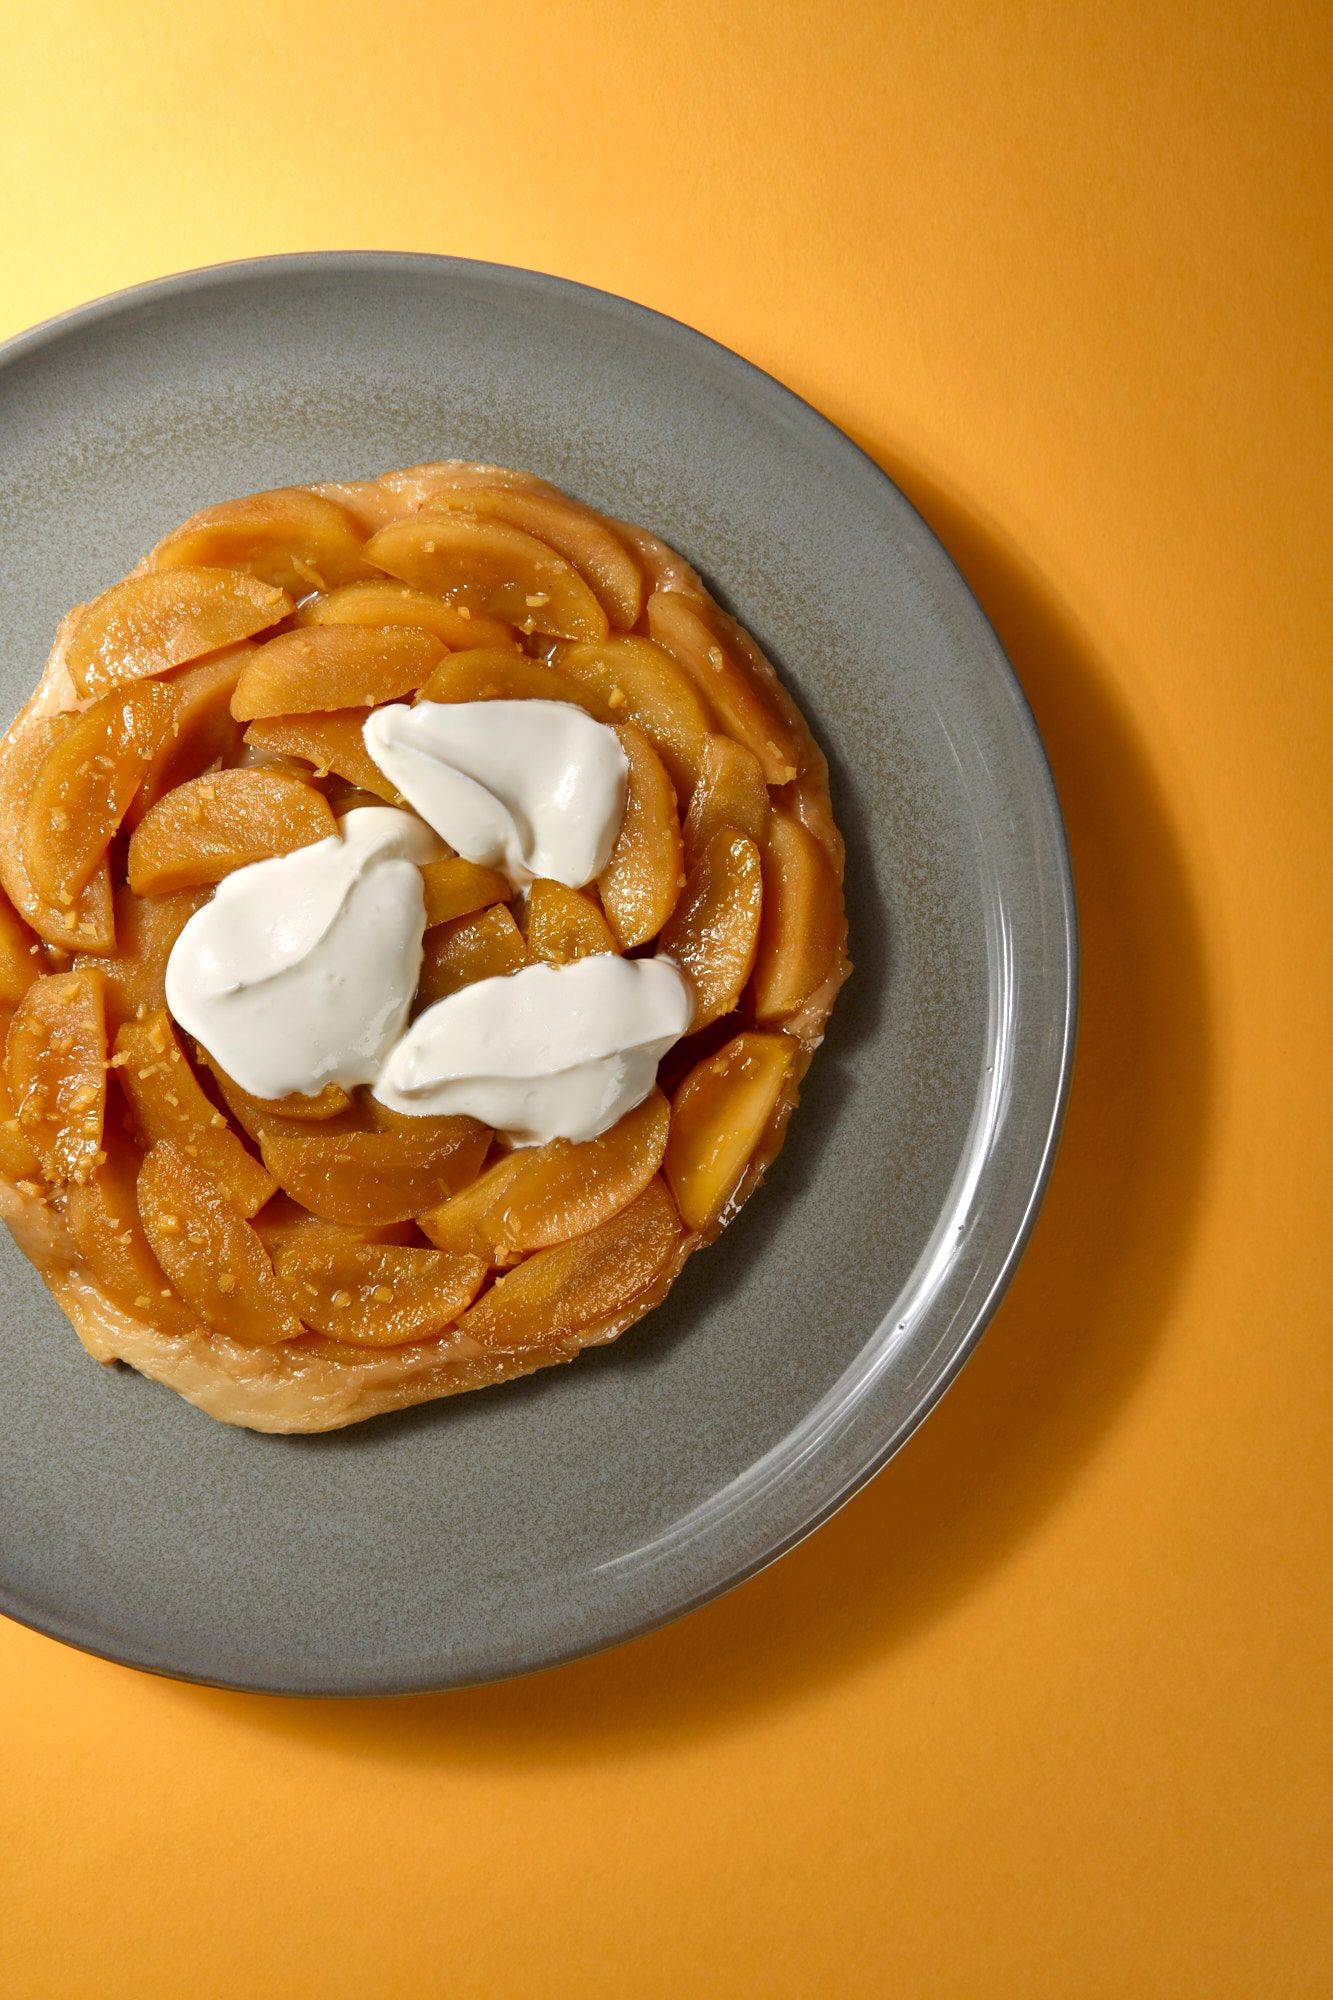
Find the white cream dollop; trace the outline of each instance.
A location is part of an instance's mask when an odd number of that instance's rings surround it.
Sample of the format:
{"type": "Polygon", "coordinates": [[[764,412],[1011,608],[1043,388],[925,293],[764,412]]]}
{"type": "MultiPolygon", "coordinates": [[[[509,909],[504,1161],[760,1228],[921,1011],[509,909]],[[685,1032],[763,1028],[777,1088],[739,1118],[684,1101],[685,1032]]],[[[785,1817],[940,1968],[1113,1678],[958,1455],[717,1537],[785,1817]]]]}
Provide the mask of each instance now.
{"type": "Polygon", "coordinates": [[[391,1052],[373,1094],[391,1109],[411,1115],[466,1113],[493,1127],[516,1146],[542,1144],[561,1136],[578,1142],[599,1136],[644,1099],[654,1085],[659,1060],[689,1028],[694,1004],[685,978],[671,959],[632,960],[602,953],[559,967],[541,964],[467,986],[427,1008],[391,1052]]]}
{"type": "Polygon", "coordinates": [[[627,761],[615,731],[570,704],[537,699],[389,705],[375,710],[364,723],[363,739],[370,757],[426,822],[464,858],[503,870],[517,889],[542,876],[576,888],[588,883],[605,867],[621,825],[627,796],[627,761]]]}
{"type": "Polygon", "coordinates": [[[294,1092],[315,1095],[329,1082],[348,1087],[373,1081],[404,1028],[420,974],[425,901],[419,865],[440,851],[428,829],[409,813],[385,807],[353,810],[340,821],[340,833],[288,854],[239,868],[221,881],[212,899],[187,922],[171,951],[166,970],[166,1001],[172,1015],[246,1091],[268,1100],[294,1092]]]}

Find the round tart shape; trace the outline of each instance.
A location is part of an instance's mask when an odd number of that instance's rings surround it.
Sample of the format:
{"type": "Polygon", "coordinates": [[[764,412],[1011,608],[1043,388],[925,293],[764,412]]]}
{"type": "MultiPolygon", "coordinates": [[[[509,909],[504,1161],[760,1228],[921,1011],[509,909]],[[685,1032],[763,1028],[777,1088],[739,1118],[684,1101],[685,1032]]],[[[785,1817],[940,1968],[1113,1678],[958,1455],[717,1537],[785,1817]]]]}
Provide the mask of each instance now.
{"type": "Polygon", "coordinates": [[[0,742],[0,1212],[97,1361],[125,1361],[220,1420],[267,1432],[315,1432],[528,1373],[612,1339],[661,1301],[686,1260],[732,1220],[776,1154],[848,965],[842,858],[823,755],[772,667],[685,562],[643,530],[599,515],[531,474],[448,461],[350,484],[256,494],[211,506],[162,539],[131,576],[65,617],[37,691],[0,742]],[[395,799],[362,746],[365,716],[393,701],[565,701],[618,731],[629,769],[628,806],[606,868],[581,890],[539,879],[521,896],[496,872],[447,853],[422,868],[427,927],[417,1010],[473,981],[606,952],[672,955],[693,988],[694,1025],[660,1065],[657,1090],[598,1139],[511,1150],[475,1118],[399,1116],[360,1089],[266,1102],[228,1079],[165,1011],[165,965],[182,927],[231,870],[326,838],[348,806],[395,799]]]}

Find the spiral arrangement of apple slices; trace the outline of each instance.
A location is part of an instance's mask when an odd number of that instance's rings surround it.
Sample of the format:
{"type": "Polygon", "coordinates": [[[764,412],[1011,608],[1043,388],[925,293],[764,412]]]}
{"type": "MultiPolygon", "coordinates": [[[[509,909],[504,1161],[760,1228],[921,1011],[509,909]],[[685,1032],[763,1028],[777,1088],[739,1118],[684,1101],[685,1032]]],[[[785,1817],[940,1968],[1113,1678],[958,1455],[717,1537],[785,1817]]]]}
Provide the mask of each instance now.
{"type": "Polygon", "coordinates": [[[97,1360],[124,1360],[222,1420],[271,1431],[316,1431],[532,1371],[611,1339],[662,1299],[688,1256],[730,1221],[778,1150],[804,1073],[847,969],[840,841],[821,753],[770,665],[682,559],[644,530],[600,515],[537,478],[494,467],[441,462],[358,483],[271,491],[209,507],[164,538],[133,574],[64,619],[39,689],[0,743],[0,1210],[97,1360]],[[417,1010],[473,981],[604,952],[670,954],[688,976],[696,1005],[691,1033],[664,1059],[655,1091],[602,1137],[510,1151],[471,1117],[402,1117],[359,1090],[269,1101],[247,1094],[176,1027],[165,1005],[164,972],[175,938],[224,875],[329,836],[350,806],[400,801],[362,742],[365,716],[381,703],[536,699],[572,703],[617,731],[629,766],[628,806],[610,862],[585,890],[542,879],[517,898],[502,874],[449,853],[423,867],[427,928],[417,1010]]]}

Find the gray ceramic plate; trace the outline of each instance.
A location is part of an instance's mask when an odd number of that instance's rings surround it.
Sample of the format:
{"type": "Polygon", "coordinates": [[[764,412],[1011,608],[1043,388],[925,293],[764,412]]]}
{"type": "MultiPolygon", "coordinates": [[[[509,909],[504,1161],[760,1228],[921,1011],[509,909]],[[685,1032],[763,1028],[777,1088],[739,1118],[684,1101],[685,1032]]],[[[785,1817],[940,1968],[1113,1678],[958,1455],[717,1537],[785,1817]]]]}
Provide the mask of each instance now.
{"type": "Polygon", "coordinates": [[[268,260],[182,276],[95,304],[21,338],[0,355],[0,702],[7,717],[31,691],[61,612],[119,577],[163,530],[209,500],[275,484],[360,475],[437,456],[467,456],[533,468],[602,508],[647,524],[689,556],[780,665],[830,756],[835,804],[847,836],[853,973],[775,1171],[731,1232],[690,1264],[666,1303],[613,1347],[531,1380],[308,1441],[265,1438],[217,1426],[160,1386],[90,1362],[18,1250],[0,1242],[0,1605],[13,1616],[80,1646],[173,1675],[286,1692],[379,1692],[431,1688],[514,1674],[622,1640],[722,1592],[794,1544],[882,1465],[932,1406],[972,1348],[1022,1249],[1052,1156],[1069,1071],[1075,991],[1074,909],[1060,814],[1033,721],[993,634],[946,555],[902,496],[846,438],[769,377],[690,330],[613,297],[535,274],[438,258],[347,254],[268,260]]]}

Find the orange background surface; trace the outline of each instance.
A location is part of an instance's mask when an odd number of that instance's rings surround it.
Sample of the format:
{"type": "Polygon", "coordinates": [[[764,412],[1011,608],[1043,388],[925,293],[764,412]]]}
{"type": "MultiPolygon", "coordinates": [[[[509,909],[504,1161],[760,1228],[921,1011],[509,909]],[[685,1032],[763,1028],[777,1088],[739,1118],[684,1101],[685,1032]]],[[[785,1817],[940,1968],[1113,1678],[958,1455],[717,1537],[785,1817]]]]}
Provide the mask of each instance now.
{"type": "Polygon", "coordinates": [[[22,1996],[323,1996],[687,1996],[1075,1996],[1109,2000],[1321,1995],[1329,1990],[1327,1497],[1328,565],[1328,8],[1280,4],[633,0],[293,5],[291,0],[63,0],[6,12],[0,152],[0,333],[172,269],[268,251],[353,245],[443,250],[563,272],[669,311],[757,359],[851,431],[909,491],[958,558],[1010,650],[1048,741],[1070,824],[1085,933],[1081,1056],[1063,1154],[1029,1257],[975,1360],[922,1432],[858,1501],[778,1567],[678,1626],[607,1656],[518,1684],[402,1703],[277,1702],[159,1683],[0,1625],[0,1951],[22,1996]]]}

